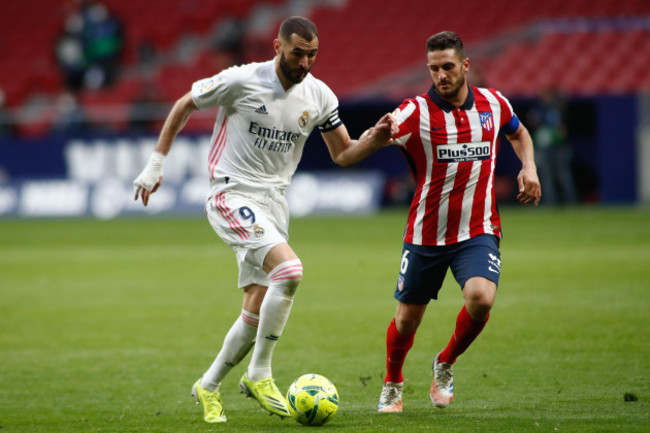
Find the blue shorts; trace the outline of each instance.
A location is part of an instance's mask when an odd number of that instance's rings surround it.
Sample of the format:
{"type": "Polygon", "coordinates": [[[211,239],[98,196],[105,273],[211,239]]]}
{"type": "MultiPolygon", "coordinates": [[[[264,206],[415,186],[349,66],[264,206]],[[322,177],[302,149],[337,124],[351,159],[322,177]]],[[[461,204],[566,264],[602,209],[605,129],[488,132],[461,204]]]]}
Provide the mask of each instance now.
{"type": "Polygon", "coordinates": [[[399,276],[394,296],[398,301],[411,304],[426,305],[432,299],[437,299],[439,291],[449,268],[462,289],[468,279],[478,276],[486,278],[498,285],[501,264],[499,248],[499,238],[489,234],[482,234],[466,241],[444,246],[421,246],[404,242],[399,276]]]}

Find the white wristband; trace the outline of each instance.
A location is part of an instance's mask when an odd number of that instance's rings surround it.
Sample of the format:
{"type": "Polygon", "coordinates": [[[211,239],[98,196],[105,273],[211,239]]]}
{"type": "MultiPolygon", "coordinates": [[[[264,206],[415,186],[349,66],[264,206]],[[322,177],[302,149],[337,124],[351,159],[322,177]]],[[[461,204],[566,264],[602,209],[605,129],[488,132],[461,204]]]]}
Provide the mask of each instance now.
{"type": "Polygon", "coordinates": [[[151,192],[159,182],[163,175],[163,165],[165,157],[161,152],[154,151],[150,156],[146,166],[134,182],[134,190],[137,198],[137,196],[142,188],[151,192]]]}
{"type": "Polygon", "coordinates": [[[153,151],[149,159],[148,164],[158,167],[162,167],[165,159],[166,155],[163,154],[157,151],[153,151]]]}

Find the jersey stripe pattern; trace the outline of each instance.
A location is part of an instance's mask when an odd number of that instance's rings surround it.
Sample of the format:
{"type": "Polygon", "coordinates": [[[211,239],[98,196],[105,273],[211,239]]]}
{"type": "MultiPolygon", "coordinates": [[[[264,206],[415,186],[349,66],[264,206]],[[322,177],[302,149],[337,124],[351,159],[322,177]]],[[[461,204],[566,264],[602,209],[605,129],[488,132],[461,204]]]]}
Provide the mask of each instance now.
{"type": "Polygon", "coordinates": [[[415,245],[428,245],[439,246],[457,243],[485,233],[501,236],[501,224],[494,197],[494,172],[499,142],[498,136],[500,128],[516,118],[509,101],[494,89],[477,88],[470,86],[468,100],[460,107],[455,107],[440,98],[432,87],[429,92],[404,101],[394,113],[401,128],[395,139],[408,163],[417,185],[409,211],[404,240],[415,245]]]}
{"type": "Polygon", "coordinates": [[[234,216],[231,209],[228,206],[225,201],[226,195],[225,193],[217,193],[214,199],[215,201],[215,206],[222,216],[228,223],[230,229],[239,236],[240,240],[244,241],[250,237],[250,235],[247,231],[241,224],[234,216]]]}
{"type": "Polygon", "coordinates": [[[243,322],[252,327],[257,328],[259,325],[259,316],[257,315],[250,315],[253,313],[249,313],[245,311],[242,311],[241,316],[240,316],[243,322]]]}
{"type": "Polygon", "coordinates": [[[220,110],[216,123],[215,128],[217,130],[216,137],[210,149],[208,159],[210,180],[214,180],[214,170],[220,159],[227,141],[227,128],[228,118],[223,115],[224,110],[220,110]]]}
{"type": "Polygon", "coordinates": [[[269,273],[269,277],[270,281],[275,282],[291,280],[300,279],[302,278],[303,270],[302,263],[298,260],[293,260],[284,263],[280,265],[275,268],[269,273]]]}

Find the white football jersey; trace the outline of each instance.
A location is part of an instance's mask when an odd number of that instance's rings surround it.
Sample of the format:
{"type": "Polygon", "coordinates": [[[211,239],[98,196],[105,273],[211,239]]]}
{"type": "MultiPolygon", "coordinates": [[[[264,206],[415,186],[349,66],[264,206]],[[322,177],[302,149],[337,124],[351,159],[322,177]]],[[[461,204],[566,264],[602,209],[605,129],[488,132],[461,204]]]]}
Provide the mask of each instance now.
{"type": "Polygon", "coordinates": [[[321,81],[309,74],[302,81],[285,91],[275,70],[275,59],[269,61],[230,67],[213,76],[193,83],[191,92],[193,100],[200,110],[220,106],[212,135],[208,161],[210,177],[213,189],[219,185],[220,190],[227,189],[231,186],[240,185],[248,189],[287,188],[302,156],[305,141],[317,125],[323,133],[342,125],[338,115],[338,101],[331,89],[321,81]]]}

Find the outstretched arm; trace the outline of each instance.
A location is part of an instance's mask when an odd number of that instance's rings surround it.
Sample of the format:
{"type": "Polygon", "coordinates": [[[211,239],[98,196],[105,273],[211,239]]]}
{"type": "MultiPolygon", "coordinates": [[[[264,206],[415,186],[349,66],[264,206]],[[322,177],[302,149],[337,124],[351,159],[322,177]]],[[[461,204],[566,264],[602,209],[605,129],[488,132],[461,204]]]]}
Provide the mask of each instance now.
{"type": "Polygon", "coordinates": [[[150,195],[156,191],[162,182],[163,174],[163,165],[164,159],[170,150],[174,140],[178,134],[185,126],[192,112],[198,110],[191,96],[191,92],[189,92],[176,101],[165,121],[156,146],[146,166],[139,176],[135,179],[134,184],[135,200],[141,197],[143,205],[147,206],[150,195]]]}
{"type": "Polygon", "coordinates": [[[532,139],[528,131],[521,123],[518,129],[512,134],[506,135],[522,164],[522,167],[517,178],[519,188],[519,192],[517,198],[521,203],[526,204],[534,203],[534,205],[538,205],[541,197],[541,188],[534,158],[534,151],[532,139]]]}
{"type": "Polygon", "coordinates": [[[347,166],[362,160],[382,147],[391,144],[393,139],[390,137],[398,132],[398,126],[396,121],[391,114],[386,114],[372,127],[365,131],[358,140],[352,140],[350,137],[346,127],[342,125],[331,131],[322,133],[323,138],[328,148],[333,161],[337,164],[343,166],[347,166]]]}

